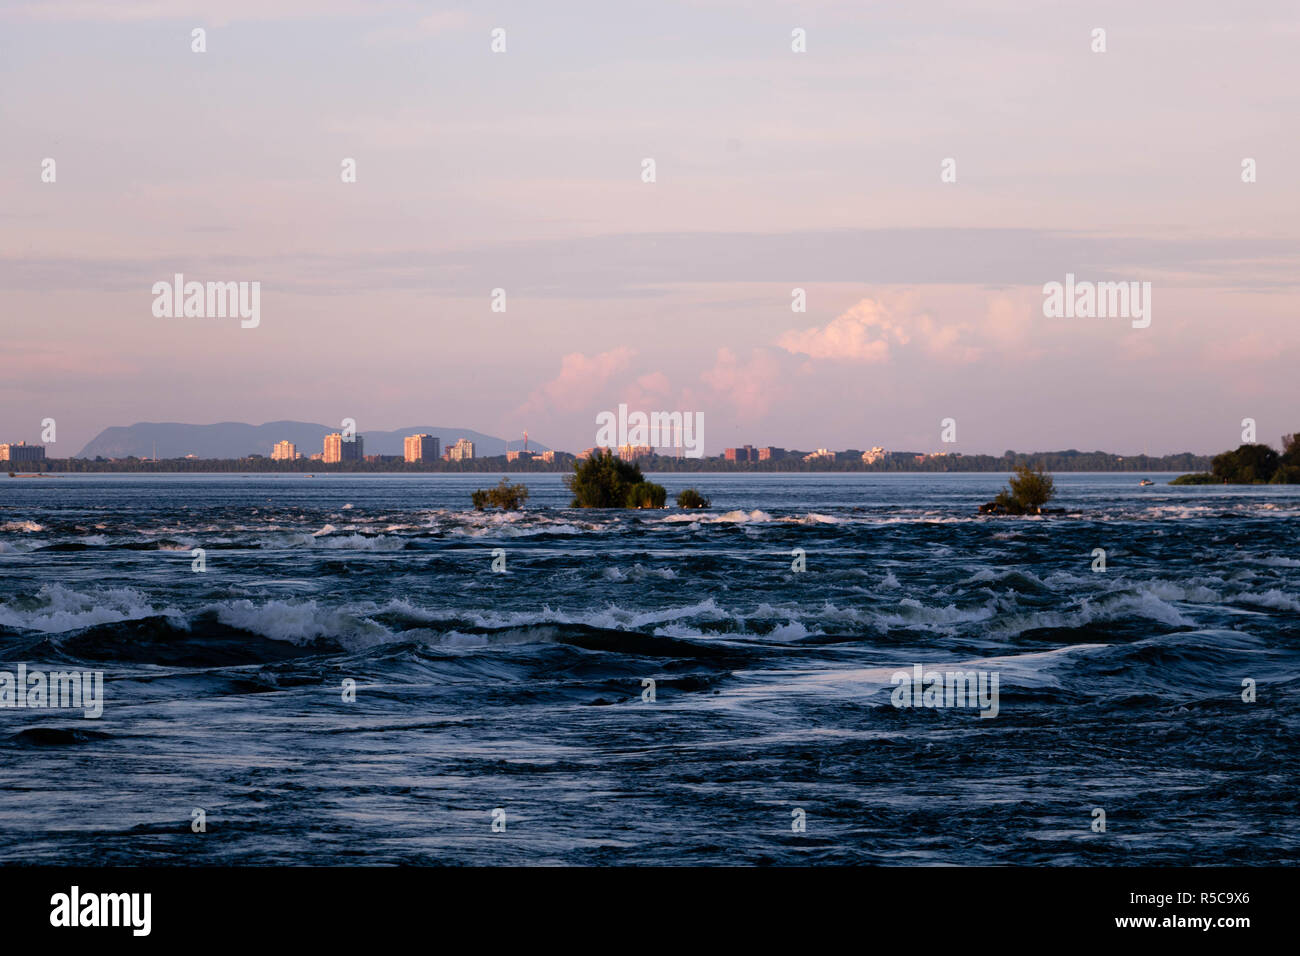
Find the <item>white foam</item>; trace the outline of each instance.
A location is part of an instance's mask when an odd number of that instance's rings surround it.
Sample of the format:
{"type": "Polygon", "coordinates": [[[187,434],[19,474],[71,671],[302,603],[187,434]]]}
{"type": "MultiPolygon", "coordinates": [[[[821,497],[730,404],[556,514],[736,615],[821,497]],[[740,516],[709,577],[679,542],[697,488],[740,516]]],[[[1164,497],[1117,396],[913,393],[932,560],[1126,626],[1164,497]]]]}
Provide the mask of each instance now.
{"type": "Polygon", "coordinates": [[[13,521],[0,524],[0,532],[18,532],[31,533],[45,530],[45,527],[36,522],[28,520],[13,521]]]}
{"type": "Polygon", "coordinates": [[[1244,592],[1234,596],[1233,600],[1244,603],[1258,606],[1295,611],[1300,611],[1300,600],[1275,588],[1262,593],[1244,592]]]}
{"type": "Polygon", "coordinates": [[[321,607],[314,600],[300,601],[271,600],[257,605],[248,599],[229,602],[221,602],[204,609],[214,611],[221,623],[272,639],[301,644],[323,637],[337,639],[353,650],[382,642],[392,637],[391,632],[368,618],[365,612],[358,609],[321,607]]]}
{"type": "Polygon", "coordinates": [[[35,596],[33,608],[17,607],[10,604],[0,605],[0,625],[49,633],[60,633],[105,624],[145,618],[161,614],[180,615],[175,609],[158,609],[134,589],[116,588],[82,592],[57,584],[49,584],[41,587],[35,596]]]}

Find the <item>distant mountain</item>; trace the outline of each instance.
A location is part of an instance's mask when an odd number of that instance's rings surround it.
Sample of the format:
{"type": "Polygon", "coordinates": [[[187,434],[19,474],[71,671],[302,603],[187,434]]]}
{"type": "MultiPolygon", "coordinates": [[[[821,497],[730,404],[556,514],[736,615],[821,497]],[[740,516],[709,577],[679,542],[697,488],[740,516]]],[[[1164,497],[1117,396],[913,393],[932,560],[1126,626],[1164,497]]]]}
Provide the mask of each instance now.
{"type": "MultiPolygon", "coordinates": [[[[285,440],[293,442],[304,457],[322,451],[324,437],[340,428],[293,421],[276,421],[260,425],[232,422],[203,425],[176,423],[143,423],[105,428],[74,457],[83,458],[152,457],[156,452],[157,458],[176,458],[191,454],[204,458],[234,459],[254,454],[270,456],[274,443],[285,440]]],[[[478,457],[502,455],[506,450],[505,440],[469,429],[434,426],[414,426],[390,431],[362,431],[365,454],[399,455],[403,453],[403,440],[408,435],[426,433],[439,438],[444,451],[459,438],[467,438],[476,444],[475,452],[478,457]]],[[[529,439],[529,450],[545,451],[549,448],[529,439]]],[[[511,450],[522,448],[522,437],[510,441],[511,450]]]]}

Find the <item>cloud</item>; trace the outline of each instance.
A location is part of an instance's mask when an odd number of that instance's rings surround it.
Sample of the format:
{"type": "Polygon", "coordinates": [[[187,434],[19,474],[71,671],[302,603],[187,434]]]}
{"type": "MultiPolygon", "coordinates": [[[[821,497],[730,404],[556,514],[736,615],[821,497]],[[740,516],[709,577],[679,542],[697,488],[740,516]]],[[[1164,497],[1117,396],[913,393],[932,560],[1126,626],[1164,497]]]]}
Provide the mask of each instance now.
{"type": "MultiPolygon", "coordinates": [[[[1178,275],[1163,286],[1285,292],[1300,287],[1300,240],[1240,237],[1185,239],[1097,236],[1016,229],[922,228],[791,232],[768,235],[729,233],[603,233],[591,236],[537,237],[508,241],[464,239],[448,246],[424,238],[399,244],[386,232],[371,252],[340,251],[327,244],[308,251],[286,252],[269,241],[244,260],[274,264],[289,273],[312,272],[304,290],[417,288],[443,295],[477,296],[496,285],[502,272],[512,276],[512,285],[536,299],[582,299],[665,296],[674,288],[731,283],[769,283],[774,276],[801,277],[798,281],[866,283],[872,287],[969,286],[984,289],[1038,289],[1089,262],[1086,278],[1095,281],[1128,281],[1137,276],[1178,275]]],[[[65,242],[23,253],[0,253],[0,288],[20,281],[24,288],[86,287],[85,270],[93,270],[95,287],[126,269],[154,270],[156,256],[70,253],[65,242]]],[[[427,117],[415,108],[384,114],[322,120],[330,135],[354,136],[387,149],[416,152],[426,146],[427,117]]],[[[270,217],[261,228],[288,219],[321,225],[321,205],[316,192],[267,192],[260,204],[270,217]]],[[[166,228],[179,204],[200,208],[214,187],[201,180],[183,190],[162,193],[150,209],[150,229],[166,228]]],[[[489,123],[476,117],[457,125],[440,124],[443,135],[477,139],[489,123]]],[[[236,264],[236,255],[214,256],[209,245],[192,244],[184,250],[190,259],[203,256],[217,264],[236,264]]],[[[507,188],[535,192],[548,188],[545,182],[514,178],[507,188]]],[[[259,242],[246,217],[229,223],[259,242]]],[[[411,208],[409,194],[401,193],[403,208],[411,208]]],[[[174,243],[164,261],[175,261],[174,243]]]]}
{"type": "Polygon", "coordinates": [[[468,13],[463,10],[441,10],[433,13],[421,19],[417,27],[418,31],[427,35],[434,35],[445,31],[459,28],[467,25],[470,19],[468,13]]]}
{"type": "Polygon", "coordinates": [[[235,21],[313,19],[337,16],[373,16],[386,10],[406,8],[406,3],[378,3],[373,0],[111,0],[27,0],[11,5],[0,13],[13,18],[75,22],[187,20],[202,23],[227,24],[235,21]]]}
{"type": "Polygon", "coordinates": [[[783,394],[783,384],[786,379],[777,356],[768,350],[753,349],[747,362],[742,361],[729,348],[723,347],[718,350],[714,366],[702,374],[701,378],[717,397],[733,404],[742,418],[754,418],[765,414],[779,394],[783,394]]]}
{"type": "Polygon", "coordinates": [[[968,364],[987,359],[990,355],[1021,360],[1042,357],[1042,348],[1033,345],[1033,321],[1041,301],[1036,290],[1019,290],[985,294],[981,300],[979,290],[969,290],[959,301],[949,303],[941,309],[946,315],[983,309],[971,318],[938,318],[918,307],[918,294],[911,289],[863,299],[823,327],[815,327],[784,333],[776,344],[793,354],[848,363],[875,364],[889,362],[896,354],[909,350],[947,364],[968,364]]]}
{"type": "MultiPolygon", "coordinates": [[[[406,19],[388,21],[365,34],[363,39],[367,46],[385,46],[419,44],[426,42],[427,38],[462,29],[469,25],[471,19],[467,11],[459,9],[434,11],[419,19],[413,29],[406,19]]],[[[420,138],[419,126],[412,128],[407,122],[407,136],[413,139],[420,138]]],[[[376,119],[375,115],[367,113],[365,118],[372,120],[376,119]]]]}
{"type": "Polygon", "coordinates": [[[902,324],[882,302],[870,299],[863,299],[823,327],[810,327],[800,331],[790,331],[781,336],[776,343],[791,354],[800,354],[815,358],[864,363],[881,363],[889,360],[891,343],[905,346],[911,338],[902,324]]]}
{"type": "Polygon", "coordinates": [[[573,411],[592,408],[615,376],[627,369],[635,350],[621,346],[589,357],[577,351],[564,356],[557,376],[533,391],[521,408],[525,412],[558,410],[573,411]]]}
{"type": "Polygon", "coordinates": [[[619,401],[627,403],[630,409],[651,410],[669,408],[669,398],[672,388],[669,378],[661,370],[639,376],[632,384],[618,390],[617,396],[619,401]]]}

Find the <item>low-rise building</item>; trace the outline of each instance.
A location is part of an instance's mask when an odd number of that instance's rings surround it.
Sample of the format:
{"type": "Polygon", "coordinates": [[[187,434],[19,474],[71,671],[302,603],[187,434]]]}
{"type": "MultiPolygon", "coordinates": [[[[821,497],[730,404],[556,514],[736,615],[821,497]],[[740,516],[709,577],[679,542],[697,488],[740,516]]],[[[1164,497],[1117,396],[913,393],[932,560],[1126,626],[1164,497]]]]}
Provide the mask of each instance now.
{"type": "Polygon", "coordinates": [[[45,447],[41,445],[27,445],[24,440],[16,443],[6,444],[0,444],[0,461],[21,462],[35,462],[45,460],[45,447]]]}

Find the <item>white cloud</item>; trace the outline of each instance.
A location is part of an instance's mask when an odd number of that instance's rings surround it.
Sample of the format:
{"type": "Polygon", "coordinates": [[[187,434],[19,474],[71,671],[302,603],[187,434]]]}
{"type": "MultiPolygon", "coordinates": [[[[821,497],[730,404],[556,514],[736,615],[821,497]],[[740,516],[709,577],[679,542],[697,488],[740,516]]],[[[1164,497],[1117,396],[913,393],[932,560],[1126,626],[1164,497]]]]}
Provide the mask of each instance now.
{"type": "Polygon", "coordinates": [[[701,375],[702,379],[712,390],[715,396],[733,404],[742,418],[752,418],[765,414],[782,390],[784,378],[777,356],[767,350],[753,349],[748,361],[743,361],[727,347],[718,349],[715,365],[701,375]]]}
{"type": "Polygon", "coordinates": [[[781,336],[776,344],[792,354],[800,354],[815,358],[864,363],[879,363],[889,361],[891,344],[906,345],[910,338],[905,328],[882,302],[870,299],[863,299],[823,327],[810,327],[800,331],[790,331],[781,336]]]}
{"type": "Polygon", "coordinates": [[[572,411],[587,409],[593,410],[613,378],[627,369],[635,351],[624,345],[611,350],[590,356],[578,352],[570,353],[563,357],[558,375],[535,390],[522,407],[523,411],[559,410],[572,411]]]}

